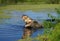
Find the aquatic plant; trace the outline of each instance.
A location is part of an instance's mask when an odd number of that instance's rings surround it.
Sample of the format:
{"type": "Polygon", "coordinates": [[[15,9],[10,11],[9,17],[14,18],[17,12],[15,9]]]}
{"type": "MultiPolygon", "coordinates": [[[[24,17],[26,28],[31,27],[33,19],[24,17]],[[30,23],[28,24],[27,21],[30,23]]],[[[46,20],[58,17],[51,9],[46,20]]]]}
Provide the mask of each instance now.
{"type": "MultiPolygon", "coordinates": [[[[56,20],[55,19],[56,23],[57,24],[54,24],[50,21],[47,22],[47,21],[44,22],[45,32],[43,35],[38,35],[37,37],[33,38],[29,38],[26,40],[27,39],[23,40],[18,40],[21,41],[60,41],[60,21],[56,20]],[[55,29],[51,29],[53,27],[55,29]],[[48,29],[49,27],[50,29],[48,29]]],[[[60,20],[60,19],[59,18],[59,20],[60,20]]]]}
{"type": "Polygon", "coordinates": [[[1,9],[0,11],[0,24],[2,24],[5,20],[6,19],[10,19],[11,17],[8,12],[8,14],[4,13],[1,9]]]}

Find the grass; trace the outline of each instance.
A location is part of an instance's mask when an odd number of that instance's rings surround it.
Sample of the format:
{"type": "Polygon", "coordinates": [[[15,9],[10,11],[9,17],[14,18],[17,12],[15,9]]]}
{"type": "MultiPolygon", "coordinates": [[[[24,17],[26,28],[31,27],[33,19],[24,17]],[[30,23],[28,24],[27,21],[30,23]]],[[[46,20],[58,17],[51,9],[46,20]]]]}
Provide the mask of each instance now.
{"type": "Polygon", "coordinates": [[[5,10],[3,9],[10,10],[25,10],[23,11],[28,10],[39,10],[46,9],[50,9],[59,8],[60,6],[60,4],[42,4],[38,5],[9,5],[0,7],[0,10],[5,10]]]}
{"type": "Polygon", "coordinates": [[[4,13],[1,9],[0,12],[0,19],[5,19],[6,18],[7,19],[12,17],[8,15],[10,14],[8,14],[4,13]]]}
{"type": "Polygon", "coordinates": [[[10,10],[8,11],[12,10],[10,11],[15,10],[19,10],[23,11],[30,10],[34,11],[47,9],[52,9],[59,8],[60,6],[60,4],[41,4],[39,5],[12,5],[0,6],[0,18],[9,18],[10,17],[5,15],[4,17],[3,17],[4,13],[3,10],[10,10]]]}
{"type": "MultiPolygon", "coordinates": [[[[42,9],[55,9],[55,8],[60,8],[60,4],[40,4],[40,5],[7,5],[7,6],[2,6],[2,7],[0,7],[0,18],[8,18],[9,16],[4,15],[3,10],[23,10],[23,11],[26,11],[26,10],[32,10],[35,11],[35,10],[42,10],[42,9]],[[5,16],[3,17],[3,16],[5,16]]],[[[59,37],[60,36],[60,33],[59,32],[60,32],[60,28],[59,27],[60,27],[60,23],[55,26],[55,30],[52,31],[51,34],[47,35],[49,39],[48,41],[60,41],[60,37],[59,37]],[[56,36],[56,35],[58,35],[56,36]],[[57,33],[57,34],[56,34],[57,33]]],[[[43,40],[43,37],[45,40],[46,36],[44,35],[44,36],[39,36],[35,38],[34,40],[36,39],[36,40],[39,40],[39,41],[42,40],[42,41],[45,41],[43,40]]],[[[29,39],[27,39],[27,41],[29,41],[30,40],[31,41],[30,37],[29,39]]],[[[26,41],[26,40],[18,40],[18,41],[26,41]]]]}
{"type": "Polygon", "coordinates": [[[38,35],[37,37],[33,38],[21,39],[17,41],[60,41],[60,21],[59,23],[55,25],[54,30],[51,30],[48,34],[46,33],[42,35],[38,35]]]}

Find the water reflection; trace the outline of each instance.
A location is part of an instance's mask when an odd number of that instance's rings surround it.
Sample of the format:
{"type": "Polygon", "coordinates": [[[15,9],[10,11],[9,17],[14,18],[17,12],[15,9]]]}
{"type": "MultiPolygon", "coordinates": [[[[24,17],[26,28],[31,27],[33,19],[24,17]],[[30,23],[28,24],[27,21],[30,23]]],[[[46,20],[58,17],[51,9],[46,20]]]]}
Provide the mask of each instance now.
{"type": "MultiPolygon", "coordinates": [[[[50,12],[47,11],[39,11],[39,12],[34,12],[32,10],[28,10],[28,11],[19,11],[19,10],[12,10],[12,11],[4,10],[4,12],[7,16],[11,16],[11,18],[8,19],[0,19],[0,20],[3,20],[2,23],[0,22],[0,41],[15,41],[21,38],[22,37],[23,31],[24,29],[23,29],[24,28],[24,22],[22,21],[21,16],[24,14],[41,23],[45,20],[47,19],[52,19],[50,17],[48,17],[48,13],[50,13],[53,16],[57,17],[58,16],[57,13],[55,11],[52,12],[51,10],[50,12]],[[2,24],[3,23],[3,24],[2,24]]],[[[43,34],[44,30],[42,29],[33,33],[32,37],[36,37],[38,34],[43,34]]]]}

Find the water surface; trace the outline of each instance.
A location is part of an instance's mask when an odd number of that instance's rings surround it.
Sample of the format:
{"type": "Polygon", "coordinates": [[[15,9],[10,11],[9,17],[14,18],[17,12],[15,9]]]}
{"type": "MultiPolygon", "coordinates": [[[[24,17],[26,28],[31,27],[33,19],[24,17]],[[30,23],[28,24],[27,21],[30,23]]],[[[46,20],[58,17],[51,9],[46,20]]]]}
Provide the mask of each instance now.
{"type": "MultiPolygon", "coordinates": [[[[52,15],[53,16],[57,17],[58,16],[56,12],[53,10],[49,11],[47,10],[37,11],[39,12],[35,11],[37,12],[30,10],[25,11],[15,10],[9,10],[11,11],[7,10],[3,10],[3,11],[7,16],[11,16],[11,18],[7,19],[2,18],[4,19],[0,19],[1,20],[3,21],[1,22],[0,23],[0,41],[16,41],[21,38],[23,33],[24,27],[25,24],[21,18],[22,15],[24,14],[39,22],[42,24],[44,20],[50,19],[52,18],[48,17],[48,13],[52,15]]],[[[36,37],[39,33],[41,36],[44,32],[44,29],[41,29],[37,31],[32,34],[32,37],[36,37]]]]}

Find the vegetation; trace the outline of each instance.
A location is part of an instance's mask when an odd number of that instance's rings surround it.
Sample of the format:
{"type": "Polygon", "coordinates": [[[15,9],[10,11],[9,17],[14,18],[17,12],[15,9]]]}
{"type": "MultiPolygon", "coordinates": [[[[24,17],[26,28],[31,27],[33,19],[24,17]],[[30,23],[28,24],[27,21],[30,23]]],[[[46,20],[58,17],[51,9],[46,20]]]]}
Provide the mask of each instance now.
{"type": "MultiPolygon", "coordinates": [[[[60,36],[59,38],[60,34],[60,8],[59,10],[60,6],[60,0],[0,0],[0,22],[1,24],[1,19],[4,19],[11,18],[11,16],[4,15],[6,14],[2,11],[6,9],[7,10],[22,10],[26,11],[27,10],[31,10],[35,11],[36,10],[49,9],[50,8],[51,9],[55,9],[57,11],[58,17],[59,18],[52,17],[52,16],[48,14],[48,16],[55,19],[56,24],[55,24],[50,21],[49,22],[45,21],[44,20],[44,24],[43,22],[45,28],[43,29],[45,29],[45,33],[42,35],[38,35],[38,36],[34,38],[29,38],[21,40],[23,39],[17,40],[19,41],[60,41],[60,36]],[[21,5],[16,5],[16,4],[20,4],[21,5]],[[35,4],[35,5],[31,5],[31,4],[35,4]],[[8,6],[8,4],[9,4],[9,5],[8,6]],[[13,6],[13,4],[14,4],[14,5],[13,6]],[[22,4],[23,4],[23,5],[22,6],[22,4]],[[28,5],[25,5],[26,4],[28,5]],[[29,6],[29,4],[30,4],[30,5],[29,6]],[[36,5],[36,4],[37,4],[38,5],[36,5]],[[56,9],[57,8],[59,9],[56,9]]],[[[9,13],[8,12],[8,14],[9,14],[9,13]]]]}
{"type": "Polygon", "coordinates": [[[9,16],[10,12],[6,13],[4,13],[4,10],[10,10],[8,11],[17,10],[23,11],[30,10],[35,11],[39,10],[39,11],[44,9],[48,9],[46,10],[51,9],[59,8],[60,6],[59,4],[42,4],[38,5],[13,5],[1,6],[0,9],[0,24],[2,20],[5,19],[11,18],[10,14],[9,16]]]}
{"type": "Polygon", "coordinates": [[[2,5],[13,4],[60,4],[60,0],[0,0],[0,4],[2,5]]]}
{"type": "MultiPolygon", "coordinates": [[[[59,21],[60,19],[58,19],[59,16],[57,18],[55,18],[55,21],[56,23],[55,24],[52,24],[52,22],[50,21],[48,22],[46,21],[44,22],[45,32],[43,35],[38,35],[38,36],[32,39],[32,38],[27,38],[28,39],[18,40],[18,41],[60,41],[60,21],[59,21]],[[57,19],[58,19],[58,20],[57,19]]],[[[60,9],[56,9],[57,12],[57,14],[60,14],[59,12],[60,12],[60,9]]]]}
{"type": "Polygon", "coordinates": [[[1,9],[0,12],[0,23],[1,25],[4,21],[4,19],[10,19],[12,17],[8,14],[10,13],[4,13],[1,9]]]}
{"type": "Polygon", "coordinates": [[[50,29],[49,33],[44,32],[46,33],[45,34],[41,36],[42,35],[39,35],[36,37],[32,39],[33,38],[31,38],[20,40],[17,41],[60,41],[60,23],[56,24],[57,25],[53,28],[55,29],[51,31],[50,29]]]}
{"type": "Polygon", "coordinates": [[[22,10],[26,11],[27,10],[31,10],[36,11],[34,10],[39,10],[48,9],[46,10],[51,9],[59,8],[60,6],[60,4],[41,4],[39,5],[9,5],[0,7],[0,10],[6,10],[4,9],[9,10],[22,10]]]}

